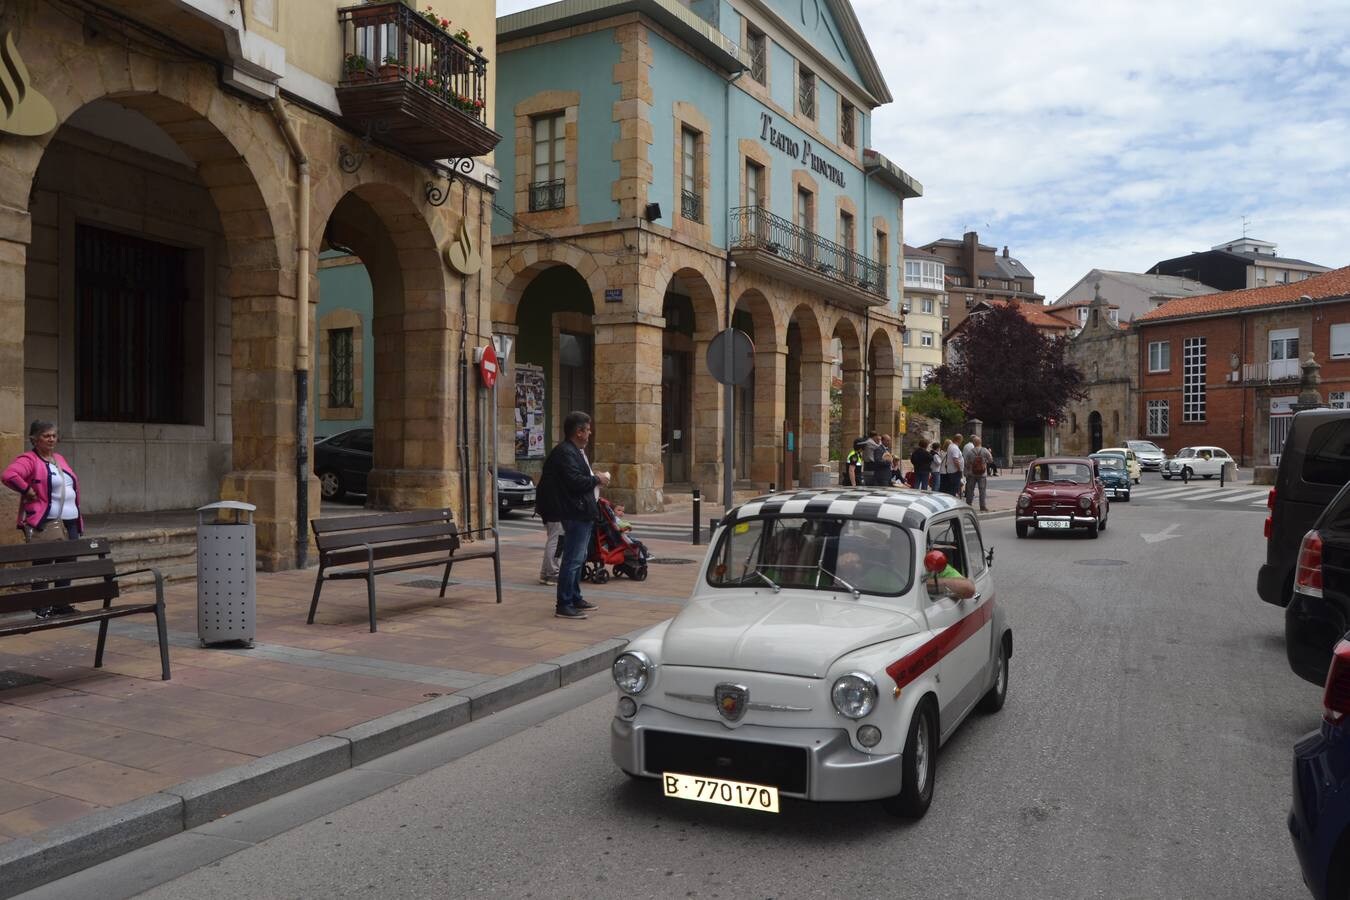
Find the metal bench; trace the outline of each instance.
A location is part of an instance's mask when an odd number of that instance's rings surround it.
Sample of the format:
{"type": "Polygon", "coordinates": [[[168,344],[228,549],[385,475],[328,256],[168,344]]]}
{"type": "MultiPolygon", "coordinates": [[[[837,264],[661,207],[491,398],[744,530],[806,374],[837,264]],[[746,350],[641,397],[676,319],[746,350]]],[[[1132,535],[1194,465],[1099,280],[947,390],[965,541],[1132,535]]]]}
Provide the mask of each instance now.
{"type": "Polygon", "coordinates": [[[0,620],[0,636],[99,622],[99,628],[94,663],[95,668],[101,668],[109,620],[148,612],[155,615],[163,680],[170,680],[170,674],[162,576],[156,568],[144,568],[117,573],[111,558],[111,542],[101,538],[81,538],[67,541],[51,541],[0,547],[0,613],[27,613],[24,618],[0,620]],[[118,578],[147,572],[154,575],[154,601],[114,603],[121,598],[118,578]],[[31,611],[36,608],[71,606],[102,601],[101,607],[41,618],[31,618],[31,611]]]}
{"type": "Polygon", "coordinates": [[[313,625],[323,583],[333,579],[364,579],[367,583],[370,633],[376,632],[375,575],[445,565],[439,596],[444,597],[453,564],[464,560],[492,558],[497,603],[502,603],[499,552],[496,528],[459,531],[449,509],[426,509],[313,519],[311,524],[319,554],[319,568],[307,622],[313,625]],[[461,552],[461,535],[489,534],[493,537],[491,546],[480,546],[461,552]]]}

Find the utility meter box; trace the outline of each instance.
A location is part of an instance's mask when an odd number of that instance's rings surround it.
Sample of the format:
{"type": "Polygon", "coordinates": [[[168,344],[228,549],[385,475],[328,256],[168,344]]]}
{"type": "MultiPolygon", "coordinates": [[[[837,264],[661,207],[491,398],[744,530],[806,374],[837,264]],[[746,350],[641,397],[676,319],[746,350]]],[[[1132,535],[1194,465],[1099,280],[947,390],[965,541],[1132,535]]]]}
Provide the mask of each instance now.
{"type": "Polygon", "coordinates": [[[198,636],[203,645],[233,642],[252,643],[255,637],[256,611],[256,552],[255,527],[252,516],[255,505],[233,501],[221,501],[198,508],[197,552],[198,636]],[[233,514],[232,520],[222,517],[221,511],[233,514]]]}

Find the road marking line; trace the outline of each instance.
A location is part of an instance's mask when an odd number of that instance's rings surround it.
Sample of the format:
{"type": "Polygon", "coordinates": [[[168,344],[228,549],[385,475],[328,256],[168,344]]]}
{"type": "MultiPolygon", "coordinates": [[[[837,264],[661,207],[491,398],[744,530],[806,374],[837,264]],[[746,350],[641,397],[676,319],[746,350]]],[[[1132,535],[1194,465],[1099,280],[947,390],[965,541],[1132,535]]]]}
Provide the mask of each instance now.
{"type": "Polygon", "coordinates": [[[1191,495],[1187,499],[1199,500],[1204,499],[1213,499],[1222,495],[1230,493],[1231,489],[1225,488],[1219,488],[1217,489],[1202,489],[1191,495]]]}
{"type": "Polygon", "coordinates": [[[1216,502],[1228,503],[1239,502],[1245,500],[1252,500],[1260,498],[1263,504],[1268,491],[1256,491],[1254,492],[1244,492],[1238,495],[1217,500],[1216,502]]]}
{"type": "Polygon", "coordinates": [[[1172,487],[1160,490],[1148,490],[1140,494],[1141,497],[1158,498],[1173,496],[1189,492],[1196,489],[1188,486],[1182,486],[1180,487],[1172,487]]]}

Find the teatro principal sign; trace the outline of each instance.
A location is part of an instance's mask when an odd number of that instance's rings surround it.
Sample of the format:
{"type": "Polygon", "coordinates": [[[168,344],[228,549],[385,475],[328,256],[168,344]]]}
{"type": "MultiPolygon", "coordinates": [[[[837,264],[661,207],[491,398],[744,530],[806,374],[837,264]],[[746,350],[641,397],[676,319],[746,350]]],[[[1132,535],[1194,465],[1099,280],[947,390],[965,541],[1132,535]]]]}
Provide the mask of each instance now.
{"type": "Polygon", "coordinates": [[[843,171],[824,158],[814,153],[810,140],[794,140],[787,134],[776,129],[773,125],[773,116],[766,112],[761,112],[761,139],[769,145],[797,161],[802,165],[840,187],[846,189],[845,175],[843,171]]]}

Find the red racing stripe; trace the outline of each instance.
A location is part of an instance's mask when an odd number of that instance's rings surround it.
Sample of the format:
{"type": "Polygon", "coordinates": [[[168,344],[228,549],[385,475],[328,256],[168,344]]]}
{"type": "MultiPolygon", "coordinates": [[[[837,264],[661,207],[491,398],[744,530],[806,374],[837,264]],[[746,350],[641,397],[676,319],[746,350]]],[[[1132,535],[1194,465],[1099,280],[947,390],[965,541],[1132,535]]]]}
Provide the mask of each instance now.
{"type": "Polygon", "coordinates": [[[979,631],[991,619],[994,600],[990,600],[930,640],[886,667],[886,671],[895,681],[897,688],[902,688],[916,679],[967,639],[979,631]]]}

